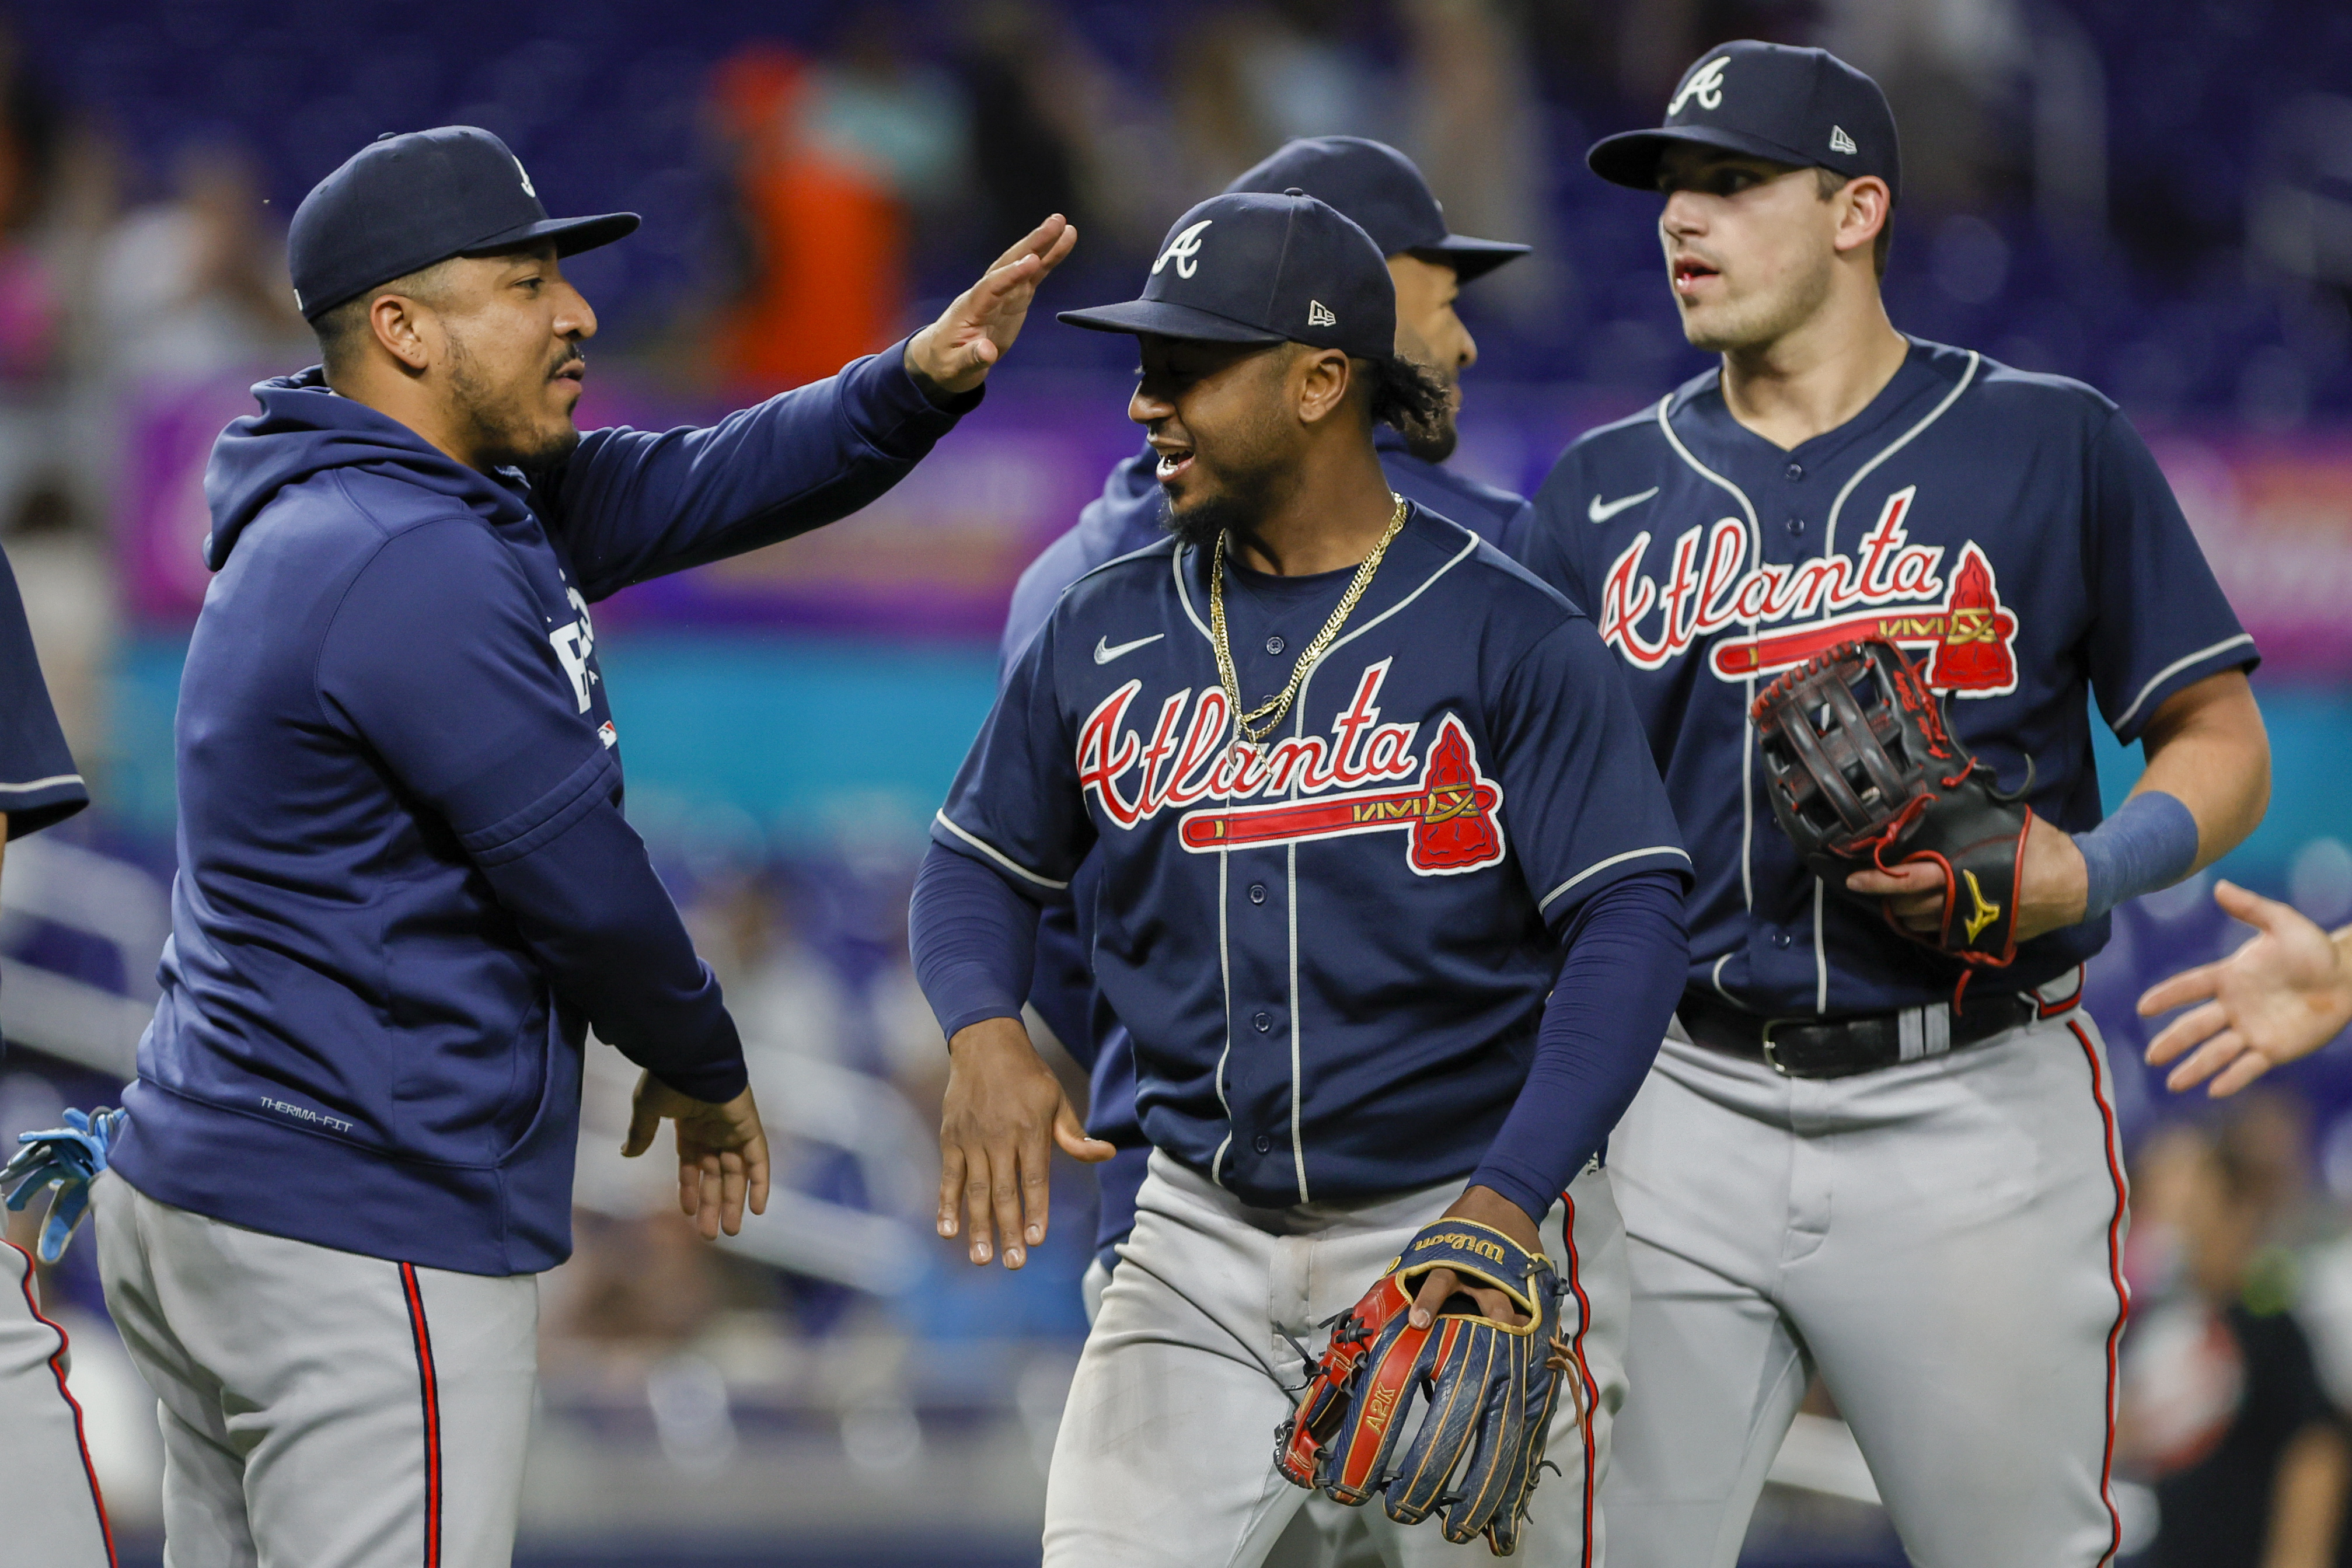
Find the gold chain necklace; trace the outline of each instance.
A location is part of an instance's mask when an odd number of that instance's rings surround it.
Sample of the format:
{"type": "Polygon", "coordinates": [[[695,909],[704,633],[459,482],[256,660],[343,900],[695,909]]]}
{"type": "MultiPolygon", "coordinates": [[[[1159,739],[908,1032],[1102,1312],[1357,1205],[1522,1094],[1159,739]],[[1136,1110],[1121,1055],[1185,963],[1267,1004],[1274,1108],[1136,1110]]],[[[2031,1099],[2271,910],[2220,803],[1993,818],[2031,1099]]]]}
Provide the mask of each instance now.
{"type": "Polygon", "coordinates": [[[1389,546],[1404,524],[1408,508],[1406,499],[1391,491],[1394,511],[1384,533],[1360,567],[1330,617],[1300,655],[1284,690],[1254,711],[1243,712],[1236,672],[1231,654],[1223,601],[1225,534],[1221,530],[1213,547],[1210,591],[1213,641],[1220,680],[1235,718],[1235,728],[1242,738],[1255,745],[1277,729],[1311,668],[1335,639],[1370,584],[1389,546]]]}

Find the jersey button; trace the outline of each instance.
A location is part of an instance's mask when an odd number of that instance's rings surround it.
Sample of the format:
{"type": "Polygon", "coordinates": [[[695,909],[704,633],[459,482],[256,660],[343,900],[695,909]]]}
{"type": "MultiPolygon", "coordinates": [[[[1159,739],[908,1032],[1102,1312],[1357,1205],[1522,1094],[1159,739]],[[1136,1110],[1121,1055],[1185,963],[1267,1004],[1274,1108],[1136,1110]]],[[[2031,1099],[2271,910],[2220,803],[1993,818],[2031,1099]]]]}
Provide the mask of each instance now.
{"type": "Polygon", "coordinates": [[[1270,1013],[1261,1010],[1254,1014],[1252,1020],[1254,1026],[1256,1030],[1263,1033],[1270,1030],[1272,1027],[1272,1019],[1270,1013]]]}
{"type": "Polygon", "coordinates": [[[1254,1138],[1254,1148],[1262,1155],[1269,1153],[1272,1147],[1272,1140],[1270,1136],[1262,1134],[1254,1138]]]}
{"type": "Polygon", "coordinates": [[[1803,535],[1806,526],[1803,518],[1791,517],[1786,520],[1786,529],[1791,536],[1800,537],[1803,535]]]}
{"type": "Polygon", "coordinates": [[[1800,482],[1804,477],[1805,470],[1801,463],[1793,461],[1788,464],[1784,471],[1785,477],[1791,482],[1800,482]]]}
{"type": "Polygon", "coordinates": [[[1248,889],[1249,899],[1255,904],[1264,904],[1266,894],[1265,885],[1261,883],[1253,883],[1248,889]]]}
{"type": "Polygon", "coordinates": [[[1286,645],[1284,639],[1278,635],[1269,636],[1265,645],[1265,651],[1269,655],[1279,655],[1284,652],[1286,645]]]}
{"type": "Polygon", "coordinates": [[[1791,934],[1784,930],[1775,933],[1772,939],[1775,946],[1784,950],[1791,946],[1793,939],[1791,934]]]}

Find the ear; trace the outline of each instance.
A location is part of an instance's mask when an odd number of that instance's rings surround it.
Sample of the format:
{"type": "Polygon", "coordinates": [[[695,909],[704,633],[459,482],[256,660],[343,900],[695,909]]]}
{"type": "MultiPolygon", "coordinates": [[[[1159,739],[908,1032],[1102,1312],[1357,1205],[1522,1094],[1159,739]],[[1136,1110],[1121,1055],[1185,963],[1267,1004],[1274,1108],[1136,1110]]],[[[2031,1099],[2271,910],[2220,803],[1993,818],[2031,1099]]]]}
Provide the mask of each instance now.
{"type": "Polygon", "coordinates": [[[1340,350],[1307,348],[1298,353],[1291,368],[1295,408],[1301,423],[1312,425],[1319,423],[1346,403],[1351,381],[1351,367],[1347,354],[1340,350]]]}
{"type": "Polygon", "coordinates": [[[1877,176],[1858,176],[1834,193],[1837,208],[1834,248],[1843,256],[1871,246],[1891,213],[1892,195],[1885,181],[1877,176]]]}
{"type": "Polygon", "coordinates": [[[389,294],[374,298],[369,308],[368,323],[377,344],[411,372],[421,373],[427,369],[440,337],[429,308],[408,297],[389,294]]]}

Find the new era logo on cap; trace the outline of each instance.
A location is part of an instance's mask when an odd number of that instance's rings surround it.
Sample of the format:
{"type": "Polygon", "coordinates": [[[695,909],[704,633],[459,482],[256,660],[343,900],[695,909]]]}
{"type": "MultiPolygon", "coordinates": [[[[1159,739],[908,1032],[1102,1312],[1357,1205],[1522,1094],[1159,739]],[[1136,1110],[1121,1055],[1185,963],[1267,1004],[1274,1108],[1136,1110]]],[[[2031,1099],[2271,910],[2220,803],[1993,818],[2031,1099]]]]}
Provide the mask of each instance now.
{"type": "Polygon", "coordinates": [[[1310,299],[1307,323],[1311,327],[1329,327],[1337,325],[1337,317],[1318,300],[1310,299]]]}
{"type": "Polygon", "coordinates": [[[1841,126],[1832,125],[1829,143],[1831,151],[1844,154],[1853,154],[1858,151],[1854,142],[1841,126]]]}

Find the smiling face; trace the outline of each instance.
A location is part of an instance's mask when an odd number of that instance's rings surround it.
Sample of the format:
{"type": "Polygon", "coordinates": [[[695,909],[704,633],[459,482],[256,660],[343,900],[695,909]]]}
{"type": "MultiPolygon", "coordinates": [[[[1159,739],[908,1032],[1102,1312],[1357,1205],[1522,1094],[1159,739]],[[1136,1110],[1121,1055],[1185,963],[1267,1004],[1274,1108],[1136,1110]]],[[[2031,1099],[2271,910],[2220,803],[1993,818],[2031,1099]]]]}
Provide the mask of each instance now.
{"type": "Polygon", "coordinates": [[[456,258],[434,313],[442,342],[435,371],[440,371],[452,428],[468,439],[481,466],[539,467],[567,454],[580,438],[572,415],[583,389],[585,363],[581,345],[596,332],[595,315],[577,290],[563,278],[552,244],[491,256],[456,258]]]}
{"type": "Polygon", "coordinates": [[[1141,367],[1129,417],[1145,427],[1159,459],[1156,474],[1170,509],[1166,527],[1185,542],[1206,549],[1223,529],[1251,536],[1278,499],[1285,474],[1294,468],[1301,441],[1297,422],[1285,416],[1286,394],[1301,355],[1319,352],[1292,344],[1237,344],[1146,335],[1139,339],[1141,367]]]}
{"type": "Polygon", "coordinates": [[[1669,148],[1660,161],[1658,181],[1666,199],[1659,228],[1671,283],[1688,342],[1706,351],[1754,350],[1778,340],[1812,319],[1831,296],[1839,258],[1840,225],[1849,200],[1823,199],[1815,171],[1685,144],[1669,148]]]}

